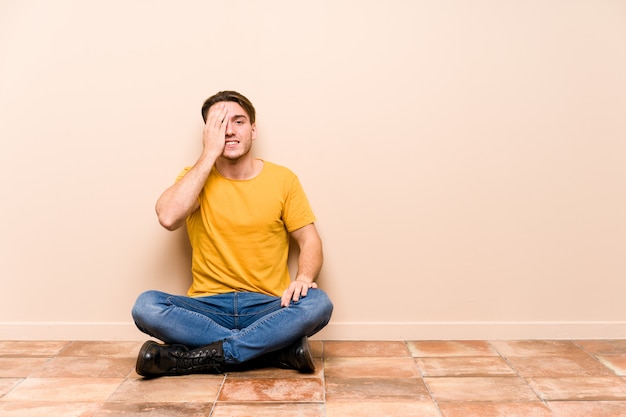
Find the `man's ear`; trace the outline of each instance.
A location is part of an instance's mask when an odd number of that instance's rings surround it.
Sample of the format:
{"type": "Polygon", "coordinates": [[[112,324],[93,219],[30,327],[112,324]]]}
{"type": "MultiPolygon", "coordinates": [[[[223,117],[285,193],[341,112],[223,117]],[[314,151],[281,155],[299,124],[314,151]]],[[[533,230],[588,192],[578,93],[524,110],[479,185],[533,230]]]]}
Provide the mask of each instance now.
{"type": "Polygon", "coordinates": [[[255,140],[257,136],[257,132],[256,123],[253,123],[251,127],[251,139],[254,140],[255,140]]]}

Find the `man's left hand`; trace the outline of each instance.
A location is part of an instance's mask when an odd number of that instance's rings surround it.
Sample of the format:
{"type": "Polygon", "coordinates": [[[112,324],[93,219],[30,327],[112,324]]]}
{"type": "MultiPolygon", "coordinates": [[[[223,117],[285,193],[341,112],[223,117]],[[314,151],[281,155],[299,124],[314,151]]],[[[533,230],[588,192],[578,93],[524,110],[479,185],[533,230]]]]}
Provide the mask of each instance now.
{"type": "Polygon", "coordinates": [[[292,281],[290,285],[284,292],[281,298],[281,307],[288,307],[291,301],[297,302],[301,297],[306,297],[307,293],[310,288],[317,288],[317,284],[314,282],[310,282],[302,281],[297,279],[292,281]]]}

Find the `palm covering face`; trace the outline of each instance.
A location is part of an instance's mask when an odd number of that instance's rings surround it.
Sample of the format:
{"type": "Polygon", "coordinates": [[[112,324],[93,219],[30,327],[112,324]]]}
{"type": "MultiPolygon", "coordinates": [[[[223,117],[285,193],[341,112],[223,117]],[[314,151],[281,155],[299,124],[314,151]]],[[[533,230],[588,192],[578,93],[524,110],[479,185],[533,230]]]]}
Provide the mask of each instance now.
{"type": "Polygon", "coordinates": [[[223,103],[218,103],[211,107],[208,113],[206,122],[203,133],[203,140],[204,152],[212,155],[216,157],[223,153],[225,146],[226,129],[228,122],[228,107],[223,103]]]}

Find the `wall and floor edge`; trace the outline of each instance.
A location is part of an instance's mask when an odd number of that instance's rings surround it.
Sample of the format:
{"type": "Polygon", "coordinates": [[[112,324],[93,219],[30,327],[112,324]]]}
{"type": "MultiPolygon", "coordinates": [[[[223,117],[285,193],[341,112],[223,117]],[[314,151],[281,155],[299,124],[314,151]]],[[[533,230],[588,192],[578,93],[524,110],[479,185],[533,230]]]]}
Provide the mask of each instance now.
{"type": "MultiPolygon", "coordinates": [[[[535,339],[561,340],[604,339],[626,339],[626,322],[609,321],[601,322],[550,321],[540,322],[505,322],[490,321],[486,322],[339,322],[331,323],[313,338],[319,340],[512,340],[535,339]]],[[[132,322],[0,322],[0,340],[142,340],[148,337],[137,330],[132,322]]]]}

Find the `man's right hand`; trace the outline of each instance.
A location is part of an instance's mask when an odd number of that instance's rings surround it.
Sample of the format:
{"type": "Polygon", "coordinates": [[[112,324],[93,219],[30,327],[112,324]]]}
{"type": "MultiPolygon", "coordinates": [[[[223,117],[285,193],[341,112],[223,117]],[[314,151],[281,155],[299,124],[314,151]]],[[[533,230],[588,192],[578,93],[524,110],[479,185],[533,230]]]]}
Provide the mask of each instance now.
{"type": "Polygon", "coordinates": [[[224,103],[217,103],[209,109],[205,126],[203,132],[203,143],[204,149],[203,153],[213,159],[217,159],[223,152],[225,147],[225,134],[228,121],[228,109],[224,103]]]}

